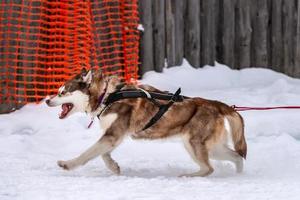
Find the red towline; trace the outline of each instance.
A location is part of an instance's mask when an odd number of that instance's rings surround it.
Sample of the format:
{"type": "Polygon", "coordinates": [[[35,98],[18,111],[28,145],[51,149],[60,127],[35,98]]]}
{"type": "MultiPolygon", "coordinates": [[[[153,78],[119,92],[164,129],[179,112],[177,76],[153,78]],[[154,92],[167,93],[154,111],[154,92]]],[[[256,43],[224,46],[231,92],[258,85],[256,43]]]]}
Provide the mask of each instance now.
{"type": "Polygon", "coordinates": [[[267,110],[282,109],[300,109],[300,106],[283,106],[267,107],[246,107],[233,105],[234,106],[230,106],[235,109],[234,110],[238,111],[242,111],[257,110],[267,110]]]}

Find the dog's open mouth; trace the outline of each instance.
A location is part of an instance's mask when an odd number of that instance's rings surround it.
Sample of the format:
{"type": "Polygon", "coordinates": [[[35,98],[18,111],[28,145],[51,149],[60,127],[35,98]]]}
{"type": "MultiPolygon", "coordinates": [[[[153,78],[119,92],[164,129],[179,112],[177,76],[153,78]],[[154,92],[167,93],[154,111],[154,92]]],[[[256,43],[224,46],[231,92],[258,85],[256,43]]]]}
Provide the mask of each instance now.
{"type": "Polygon", "coordinates": [[[59,116],[60,120],[61,119],[65,118],[72,109],[73,108],[73,104],[71,103],[66,103],[62,104],[62,111],[60,115],[59,116]]]}

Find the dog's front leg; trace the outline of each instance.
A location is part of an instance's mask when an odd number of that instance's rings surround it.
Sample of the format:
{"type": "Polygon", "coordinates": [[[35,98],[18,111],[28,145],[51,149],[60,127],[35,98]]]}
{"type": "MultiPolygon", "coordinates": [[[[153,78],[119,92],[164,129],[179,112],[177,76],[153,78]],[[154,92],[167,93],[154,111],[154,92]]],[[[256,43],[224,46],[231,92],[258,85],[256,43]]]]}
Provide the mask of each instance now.
{"type": "MultiPolygon", "coordinates": [[[[79,156],[73,159],[66,161],[58,161],[58,165],[64,169],[69,170],[73,169],[88,162],[90,160],[95,158],[100,155],[105,155],[105,154],[110,152],[120,143],[123,138],[123,135],[121,135],[113,134],[112,130],[109,129],[103,136],[103,137],[92,146],[79,156]]],[[[107,158],[107,156],[104,157],[107,158]]]]}
{"type": "Polygon", "coordinates": [[[102,158],[104,162],[108,169],[109,169],[114,173],[119,175],[120,173],[120,168],[117,162],[111,158],[111,157],[110,153],[104,153],[106,154],[102,155],[102,158]]]}

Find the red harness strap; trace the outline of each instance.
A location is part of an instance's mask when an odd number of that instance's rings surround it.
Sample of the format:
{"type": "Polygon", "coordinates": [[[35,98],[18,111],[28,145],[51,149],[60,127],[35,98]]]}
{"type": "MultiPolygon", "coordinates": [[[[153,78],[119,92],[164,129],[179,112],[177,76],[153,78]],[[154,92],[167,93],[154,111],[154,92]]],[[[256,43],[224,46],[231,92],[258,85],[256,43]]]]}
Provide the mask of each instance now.
{"type": "Polygon", "coordinates": [[[234,110],[238,111],[242,111],[257,110],[267,110],[282,109],[300,109],[300,106],[284,106],[268,107],[243,107],[234,105],[231,107],[235,109],[234,110]]]}

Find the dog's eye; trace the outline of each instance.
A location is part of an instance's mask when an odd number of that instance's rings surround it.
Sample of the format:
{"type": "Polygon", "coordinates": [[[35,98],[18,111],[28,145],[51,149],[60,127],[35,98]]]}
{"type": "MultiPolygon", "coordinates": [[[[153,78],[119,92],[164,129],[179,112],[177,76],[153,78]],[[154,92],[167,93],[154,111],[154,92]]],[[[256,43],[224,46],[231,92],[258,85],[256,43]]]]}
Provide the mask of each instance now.
{"type": "Polygon", "coordinates": [[[66,91],[61,91],[58,95],[60,98],[61,96],[66,94],[66,91]]]}

